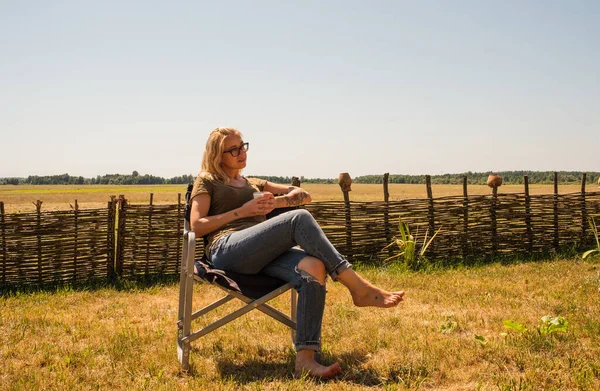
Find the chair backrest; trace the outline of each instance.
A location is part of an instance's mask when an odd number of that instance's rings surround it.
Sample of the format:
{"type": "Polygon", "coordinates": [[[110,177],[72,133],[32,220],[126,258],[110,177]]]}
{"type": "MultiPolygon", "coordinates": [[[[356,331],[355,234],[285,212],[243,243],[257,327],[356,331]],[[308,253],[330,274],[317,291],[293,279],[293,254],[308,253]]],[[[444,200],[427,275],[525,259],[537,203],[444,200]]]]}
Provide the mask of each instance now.
{"type": "Polygon", "coordinates": [[[184,217],[185,221],[189,223],[190,221],[191,205],[190,200],[191,194],[193,187],[193,183],[187,184],[187,188],[185,198],[186,201],[184,211],[184,217]]]}

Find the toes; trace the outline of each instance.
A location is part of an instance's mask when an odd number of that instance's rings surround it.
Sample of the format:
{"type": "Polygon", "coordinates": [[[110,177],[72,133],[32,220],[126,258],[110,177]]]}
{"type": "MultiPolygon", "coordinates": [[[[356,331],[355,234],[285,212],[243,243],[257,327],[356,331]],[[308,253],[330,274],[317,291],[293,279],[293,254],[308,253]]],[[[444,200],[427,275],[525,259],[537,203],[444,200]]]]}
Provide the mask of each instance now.
{"type": "Polygon", "coordinates": [[[336,363],[330,366],[330,373],[332,377],[342,373],[342,370],[339,364],[337,363],[336,363]]]}
{"type": "Polygon", "coordinates": [[[308,366],[306,367],[296,369],[294,374],[296,378],[302,378],[303,376],[307,376],[315,378],[328,379],[338,375],[342,373],[342,369],[338,363],[336,363],[328,367],[323,366],[316,363],[315,367],[308,366]]]}

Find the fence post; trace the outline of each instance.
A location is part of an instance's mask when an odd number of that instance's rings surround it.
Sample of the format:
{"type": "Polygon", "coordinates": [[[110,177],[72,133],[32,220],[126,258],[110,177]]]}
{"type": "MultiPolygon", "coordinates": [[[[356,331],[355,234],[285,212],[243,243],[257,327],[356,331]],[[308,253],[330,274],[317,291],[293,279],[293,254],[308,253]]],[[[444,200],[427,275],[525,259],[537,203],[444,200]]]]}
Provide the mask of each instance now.
{"type": "Polygon", "coordinates": [[[529,253],[532,253],[533,249],[533,241],[531,221],[531,214],[530,193],[529,188],[528,175],[524,175],[523,180],[524,178],[525,202],[525,217],[527,237],[528,245],[527,243],[529,253]]]}
{"type": "Polygon", "coordinates": [[[293,176],[292,178],[292,182],[291,185],[296,187],[300,187],[301,185],[300,179],[297,177],[293,176]]]}
{"type": "MultiPolygon", "coordinates": [[[[392,238],[391,237],[391,233],[389,223],[389,191],[388,187],[389,177],[389,173],[384,173],[383,178],[383,183],[384,203],[385,201],[384,210],[384,226],[386,241],[387,245],[391,242],[392,238]]],[[[391,246],[388,249],[389,256],[393,256],[393,250],[391,246]]]]}
{"type": "Polygon", "coordinates": [[[492,256],[495,256],[497,252],[498,242],[497,229],[496,208],[497,210],[498,196],[497,189],[502,183],[502,178],[497,174],[489,174],[487,182],[488,186],[492,188],[492,200],[490,210],[491,221],[492,237],[492,256]]]}
{"type": "MultiPolygon", "coordinates": [[[[430,237],[434,235],[435,231],[434,205],[433,200],[431,181],[431,176],[426,174],[426,186],[428,201],[428,220],[430,235],[430,237]]],[[[433,247],[433,243],[432,245],[429,247],[433,247]]]]}
{"type": "Polygon", "coordinates": [[[351,192],[351,185],[352,181],[350,175],[347,173],[340,173],[338,183],[340,186],[343,193],[345,206],[345,220],[346,236],[347,256],[350,261],[352,261],[353,257],[352,232],[351,213],[349,195],[350,190],[351,192]]]}
{"type": "Polygon", "coordinates": [[[581,229],[581,242],[584,243],[586,239],[587,224],[586,195],[586,173],[582,173],[581,192],[581,214],[582,218],[581,229]]]}
{"type": "Polygon", "coordinates": [[[77,268],[78,246],[78,210],[79,212],[78,206],[78,202],[76,198],[74,204],[73,210],[74,208],[74,243],[73,260],[74,264],[73,275],[73,281],[75,282],[77,279],[77,268]]]}
{"type": "Polygon", "coordinates": [[[462,247],[463,259],[466,259],[468,254],[468,225],[469,215],[468,211],[469,205],[468,193],[467,184],[468,184],[467,180],[467,176],[463,176],[463,234],[462,247]]]}
{"type": "Polygon", "coordinates": [[[115,206],[117,201],[115,196],[111,195],[107,205],[108,210],[107,223],[107,279],[110,281],[114,280],[116,276],[115,271],[115,232],[116,210],[115,206]]]}
{"type": "Polygon", "coordinates": [[[127,201],[123,195],[119,195],[117,217],[118,217],[117,224],[116,248],[117,248],[115,256],[115,271],[117,276],[122,277],[123,275],[123,254],[125,238],[126,226],[127,201]]]}
{"type": "Polygon", "coordinates": [[[558,197],[559,199],[558,190],[558,172],[554,172],[553,179],[554,186],[553,201],[553,228],[554,228],[553,232],[554,236],[553,239],[553,246],[556,252],[559,247],[559,231],[558,208],[558,197]]]}
{"type": "Polygon", "coordinates": [[[148,276],[149,272],[150,247],[151,243],[152,219],[153,205],[153,193],[150,193],[150,198],[148,216],[148,228],[146,246],[146,259],[145,268],[144,270],[145,276],[148,276]]]}
{"type": "Polygon", "coordinates": [[[385,202],[389,202],[389,190],[388,186],[389,178],[389,173],[384,173],[383,178],[383,182],[384,200],[385,202]]]}
{"type": "Polygon", "coordinates": [[[180,264],[181,253],[182,243],[182,219],[183,217],[181,213],[181,193],[178,193],[177,216],[177,253],[175,273],[179,272],[180,264]]]}
{"type": "Polygon", "coordinates": [[[2,249],[2,282],[4,286],[6,279],[7,254],[6,245],[6,236],[5,219],[5,215],[4,202],[0,202],[0,225],[1,229],[2,249]]]}
{"type": "Polygon", "coordinates": [[[38,281],[40,285],[42,282],[42,254],[41,231],[41,208],[43,201],[37,200],[34,204],[36,207],[37,214],[36,225],[37,248],[38,262],[38,281]]]}

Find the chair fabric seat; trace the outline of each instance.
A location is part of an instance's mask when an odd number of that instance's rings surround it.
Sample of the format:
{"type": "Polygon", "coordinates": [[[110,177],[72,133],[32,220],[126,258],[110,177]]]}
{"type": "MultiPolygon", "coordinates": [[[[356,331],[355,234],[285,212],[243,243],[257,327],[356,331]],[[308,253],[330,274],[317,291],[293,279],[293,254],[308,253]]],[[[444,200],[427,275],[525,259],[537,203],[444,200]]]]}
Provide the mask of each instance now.
{"type": "Polygon", "coordinates": [[[281,287],[287,283],[283,280],[260,273],[254,275],[237,273],[213,268],[205,256],[199,260],[195,260],[194,265],[194,274],[203,280],[213,284],[219,285],[227,289],[235,291],[253,299],[258,299],[272,291],[281,287]]]}

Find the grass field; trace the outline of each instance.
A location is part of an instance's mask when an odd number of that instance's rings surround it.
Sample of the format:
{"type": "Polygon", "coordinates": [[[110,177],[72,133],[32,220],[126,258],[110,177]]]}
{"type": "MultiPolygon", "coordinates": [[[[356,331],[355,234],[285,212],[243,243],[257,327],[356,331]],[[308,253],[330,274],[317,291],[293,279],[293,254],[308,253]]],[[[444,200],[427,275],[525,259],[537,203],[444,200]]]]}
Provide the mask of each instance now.
{"type": "MultiPolygon", "coordinates": [[[[129,202],[136,204],[149,202],[150,193],[153,193],[153,203],[158,204],[177,204],[178,193],[182,193],[183,199],[185,191],[185,185],[139,185],[135,186],[97,185],[18,185],[1,185],[0,190],[0,201],[4,201],[6,213],[36,211],[33,203],[37,200],[43,201],[42,210],[68,210],[77,198],[80,208],[94,208],[105,207],[111,195],[125,195],[129,202]]],[[[315,201],[332,200],[343,200],[343,195],[338,184],[303,184],[302,186],[310,193],[315,201]]],[[[353,184],[350,199],[356,201],[364,201],[383,200],[383,185],[369,184],[353,184]]],[[[426,197],[426,189],[424,185],[398,184],[390,184],[389,189],[391,200],[426,197]]],[[[434,197],[462,195],[462,185],[433,185],[432,189],[434,197]]],[[[530,185],[530,194],[551,194],[553,190],[553,185],[530,185]]],[[[484,185],[470,185],[468,190],[471,195],[491,194],[490,188],[484,185]]],[[[499,188],[499,193],[522,193],[524,190],[522,185],[506,185],[499,188]]],[[[580,191],[580,185],[562,185],[558,188],[560,193],[568,193],[580,191]]],[[[590,191],[596,191],[594,186],[590,191]]]]}
{"type": "MultiPolygon", "coordinates": [[[[349,293],[339,284],[329,282],[323,330],[323,359],[324,363],[341,362],[344,372],[340,378],[327,382],[292,378],[294,354],[285,328],[259,312],[254,312],[195,342],[191,355],[192,371],[182,374],[176,356],[177,283],[166,283],[146,287],[132,283],[120,290],[113,287],[78,290],[66,289],[0,296],[0,389],[5,390],[298,390],[424,390],[600,390],[600,264],[569,259],[549,262],[498,264],[464,269],[410,272],[396,270],[360,269],[361,274],[383,287],[406,289],[406,300],[397,308],[387,310],[353,307],[349,293]],[[546,315],[564,317],[569,324],[566,332],[545,333],[539,319],[546,315]],[[511,319],[527,328],[525,332],[506,329],[502,323],[511,319]]],[[[202,284],[196,287],[196,306],[206,305],[220,296],[218,289],[202,284]]],[[[286,310],[288,296],[276,302],[276,307],[286,310]]]]}

